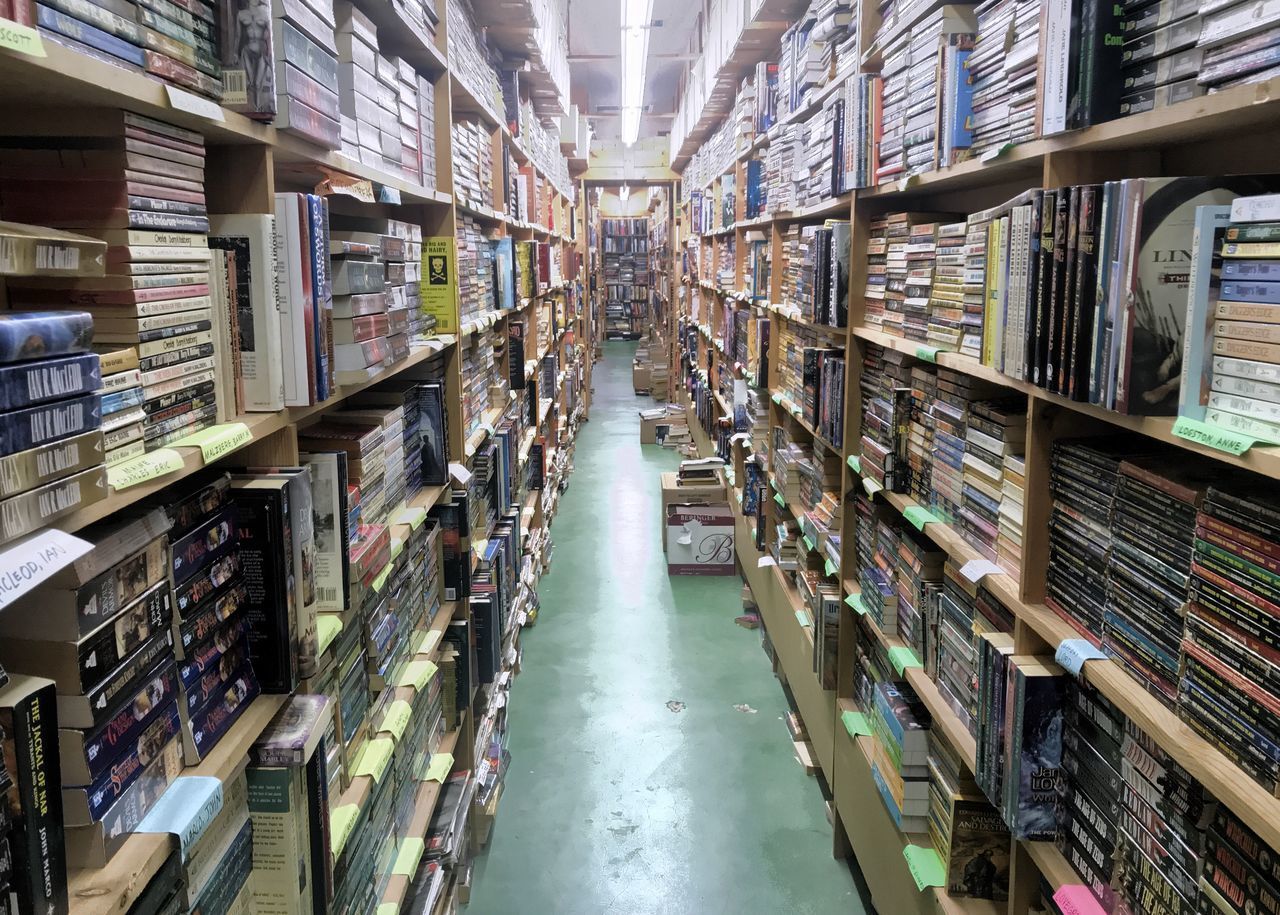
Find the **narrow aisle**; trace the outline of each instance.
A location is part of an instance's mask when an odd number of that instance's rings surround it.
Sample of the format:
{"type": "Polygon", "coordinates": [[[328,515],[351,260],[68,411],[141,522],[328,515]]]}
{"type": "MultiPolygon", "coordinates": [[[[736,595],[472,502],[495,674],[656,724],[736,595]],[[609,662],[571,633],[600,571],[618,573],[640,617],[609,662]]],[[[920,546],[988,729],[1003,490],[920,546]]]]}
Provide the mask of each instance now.
{"type": "Polygon", "coordinates": [[[742,582],[738,577],[668,578],[659,537],[659,471],[676,469],[678,456],[657,446],[639,446],[637,410],[653,402],[631,392],[630,361],[635,344],[607,343],[596,371],[591,421],[581,428],[572,478],[553,528],[554,564],[542,583],[542,609],[537,625],[525,634],[522,671],[512,691],[511,764],[489,848],[477,860],[469,911],[478,915],[514,913],[819,913],[864,911],[847,865],[831,858],[831,832],[818,788],[793,758],[784,723],[785,699],[761,648],[759,633],[736,626],[742,582]],[[683,711],[670,711],[668,701],[684,702],[683,711]]]}

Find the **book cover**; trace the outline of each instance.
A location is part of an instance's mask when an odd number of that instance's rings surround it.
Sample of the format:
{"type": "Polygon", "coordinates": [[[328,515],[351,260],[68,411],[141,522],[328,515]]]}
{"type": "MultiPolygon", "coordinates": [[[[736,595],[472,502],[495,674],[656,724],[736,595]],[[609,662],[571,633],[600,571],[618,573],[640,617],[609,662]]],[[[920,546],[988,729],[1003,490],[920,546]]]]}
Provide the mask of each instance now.
{"type": "Polygon", "coordinates": [[[984,798],[957,797],[952,801],[950,845],[947,861],[947,893],[954,897],[965,897],[1004,901],[1008,898],[1010,870],[1010,837],[1008,829],[1000,815],[984,798]]]}
{"type": "Polygon", "coordinates": [[[245,611],[250,624],[249,639],[251,658],[262,689],[269,693],[290,693],[296,688],[298,679],[299,636],[296,600],[292,577],[293,548],[289,528],[290,508],[287,480],[237,479],[232,482],[232,496],[236,509],[237,530],[244,567],[244,578],[248,591],[248,601],[245,611]]]}
{"type": "Polygon", "coordinates": [[[343,452],[300,453],[299,460],[310,469],[315,553],[315,579],[316,611],[340,612],[346,609],[348,601],[348,571],[350,534],[348,520],[348,493],[347,454],[343,452]]]}
{"type": "Polygon", "coordinates": [[[515,260],[513,240],[507,236],[496,240],[493,253],[495,278],[495,284],[498,294],[497,308],[507,312],[517,307],[515,277],[515,260]]]}
{"type": "Polygon", "coordinates": [[[286,406],[306,406],[312,403],[313,394],[309,372],[308,349],[311,337],[308,321],[312,306],[311,276],[309,254],[306,243],[306,225],[302,220],[301,194],[280,193],[275,195],[275,243],[278,253],[276,285],[279,303],[282,343],[281,353],[284,388],[284,402],[286,406]]]}
{"type": "Polygon", "coordinates": [[[300,694],[291,697],[267,726],[252,747],[251,752],[255,765],[261,767],[300,767],[305,765],[315,751],[332,719],[332,704],[327,696],[300,694]]]}
{"type": "Polygon", "coordinates": [[[293,767],[264,767],[252,765],[247,770],[249,811],[253,826],[251,886],[255,911],[280,915],[311,915],[313,910],[312,889],[312,860],[304,771],[293,767]]]}
{"type": "Polygon", "coordinates": [[[281,318],[278,289],[278,250],[272,214],[211,216],[209,247],[233,252],[235,264],[236,335],[239,341],[240,365],[244,380],[246,407],[247,411],[274,412],[284,407],[284,377],[281,344],[281,318]]]}
{"type": "Polygon", "coordinates": [[[1063,711],[1067,678],[1065,672],[1056,665],[1031,657],[1011,657],[1009,668],[1009,683],[1012,701],[1006,708],[1006,788],[1009,802],[1010,830],[1019,840],[1053,840],[1057,826],[1057,788],[1062,756],[1063,711]]]}
{"type": "Polygon", "coordinates": [[[1222,287],[1222,243],[1230,225],[1231,205],[1202,205],[1196,207],[1192,234],[1191,255],[1183,339],[1183,350],[1179,384],[1178,415],[1203,420],[1214,373],[1211,340],[1216,307],[1222,287]]]}

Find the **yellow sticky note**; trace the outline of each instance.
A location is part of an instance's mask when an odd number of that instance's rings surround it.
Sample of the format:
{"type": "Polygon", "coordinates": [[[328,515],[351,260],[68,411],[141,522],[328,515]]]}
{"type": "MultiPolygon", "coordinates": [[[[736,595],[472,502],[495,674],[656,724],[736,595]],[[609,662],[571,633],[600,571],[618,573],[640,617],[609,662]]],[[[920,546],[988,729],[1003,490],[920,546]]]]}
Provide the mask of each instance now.
{"type": "Polygon", "coordinates": [[[0,23],[0,46],[28,56],[43,58],[47,57],[41,38],[36,29],[17,23],[11,20],[3,19],[0,23]]]}
{"type": "Polygon", "coordinates": [[[119,491],[183,469],[184,463],[180,454],[170,449],[162,448],[110,467],[107,472],[108,482],[113,490],[119,491]]]}
{"type": "Polygon", "coordinates": [[[400,908],[399,904],[392,902],[380,903],[375,911],[375,915],[398,915],[400,908]]]}
{"type": "Polygon", "coordinates": [[[407,686],[412,686],[417,690],[422,690],[437,671],[437,665],[429,660],[419,659],[408,663],[402,672],[397,685],[402,687],[407,686]]]}
{"type": "Polygon", "coordinates": [[[442,783],[448,776],[452,768],[454,760],[453,755],[449,753],[437,753],[432,756],[426,777],[423,781],[434,781],[442,783]]]}
{"type": "Polygon", "coordinates": [[[319,613],[316,618],[317,643],[317,654],[322,655],[334,641],[343,628],[343,622],[338,614],[319,613]]]}
{"type": "Polygon", "coordinates": [[[424,655],[429,654],[436,648],[440,641],[442,636],[440,632],[432,630],[420,633],[413,651],[413,655],[424,655]]]}
{"type": "Polygon", "coordinates": [[[391,541],[390,557],[393,562],[403,553],[404,545],[404,541],[399,538],[393,537],[391,541]]]}
{"type": "Polygon", "coordinates": [[[392,570],[392,565],[389,561],[373,580],[372,585],[373,590],[378,594],[384,588],[392,570]]]}
{"type": "Polygon", "coordinates": [[[388,767],[396,743],[388,738],[375,738],[368,741],[357,763],[352,772],[352,777],[371,776],[375,782],[380,782],[388,767]]]}
{"type": "Polygon", "coordinates": [[[356,804],[347,804],[336,807],[331,810],[331,822],[330,826],[331,840],[331,848],[333,859],[337,861],[354,828],[360,810],[356,804]]]}
{"type": "Polygon", "coordinates": [[[406,507],[400,511],[396,518],[396,523],[409,525],[414,530],[420,527],[426,519],[428,515],[426,509],[419,507],[406,507]]]}
{"type": "Polygon", "coordinates": [[[396,700],[390,705],[382,723],[382,731],[391,734],[397,743],[401,740],[412,715],[412,708],[406,700],[396,700]]]}
{"type": "Polygon", "coordinates": [[[425,844],[422,838],[409,838],[404,840],[395,860],[391,873],[395,875],[399,875],[412,878],[416,872],[424,851],[425,844]]]}
{"type": "Polygon", "coordinates": [[[200,447],[205,465],[211,463],[252,441],[253,436],[246,423],[238,422],[214,426],[183,438],[174,443],[178,447],[200,447]]]}

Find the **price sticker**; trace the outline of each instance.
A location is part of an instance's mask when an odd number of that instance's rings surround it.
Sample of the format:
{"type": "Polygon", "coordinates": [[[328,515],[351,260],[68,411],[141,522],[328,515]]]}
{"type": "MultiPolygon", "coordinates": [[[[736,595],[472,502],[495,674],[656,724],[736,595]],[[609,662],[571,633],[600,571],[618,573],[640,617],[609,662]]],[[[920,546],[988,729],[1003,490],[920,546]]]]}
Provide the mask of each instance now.
{"type": "Polygon", "coordinates": [[[1055,661],[1062,667],[1077,677],[1082,676],[1084,665],[1089,660],[1105,660],[1106,656],[1101,650],[1085,639],[1067,639],[1060,643],[1055,652],[1055,661]]]}
{"type": "Polygon", "coordinates": [[[162,448],[121,463],[108,467],[107,474],[108,483],[113,490],[120,491],[181,470],[184,466],[184,462],[180,454],[170,449],[162,448]]]}
{"type": "Polygon", "coordinates": [[[1212,449],[1238,456],[1247,451],[1256,444],[1258,440],[1229,430],[1187,417],[1178,417],[1172,430],[1174,435],[1212,449]]]}

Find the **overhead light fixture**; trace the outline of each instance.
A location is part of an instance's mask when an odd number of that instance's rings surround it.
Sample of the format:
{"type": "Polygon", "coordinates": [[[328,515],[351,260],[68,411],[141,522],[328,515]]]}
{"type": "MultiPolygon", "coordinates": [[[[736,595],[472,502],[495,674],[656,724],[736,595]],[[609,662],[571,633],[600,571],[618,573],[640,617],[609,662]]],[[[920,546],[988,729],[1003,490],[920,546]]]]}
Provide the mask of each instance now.
{"type": "Polygon", "coordinates": [[[638,139],[640,119],[643,108],[649,25],[651,21],[653,0],[621,0],[621,37],[622,53],[621,92],[622,138],[624,144],[631,146],[638,139]]]}
{"type": "Polygon", "coordinates": [[[629,186],[624,184],[620,189],[619,194],[620,200],[624,205],[627,201],[630,193],[629,186]]]}

